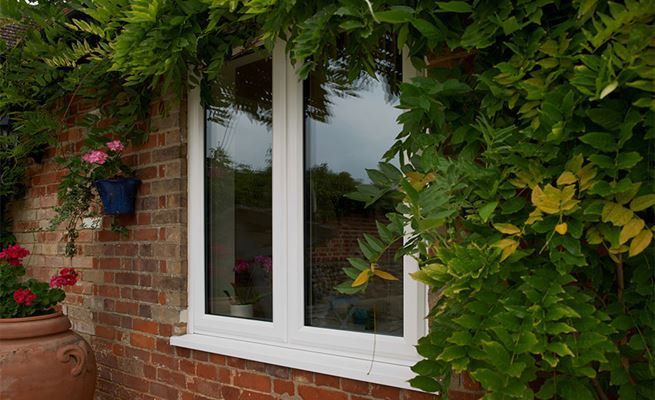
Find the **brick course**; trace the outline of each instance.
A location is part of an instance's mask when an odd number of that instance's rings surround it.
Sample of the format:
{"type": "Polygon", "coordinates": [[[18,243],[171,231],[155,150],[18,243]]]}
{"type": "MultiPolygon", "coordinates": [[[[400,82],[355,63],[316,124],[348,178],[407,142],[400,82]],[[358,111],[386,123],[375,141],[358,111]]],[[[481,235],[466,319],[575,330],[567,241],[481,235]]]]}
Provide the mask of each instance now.
{"type": "MultiPolygon", "coordinates": [[[[120,218],[130,231],[126,236],[110,231],[111,217],[104,217],[101,230],[82,230],[78,240],[79,254],[72,260],[65,258],[61,231],[45,232],[56,198],[57,182],[64,173],[53,160],[56,151],[50,148],[42,164],[30,164],[27,196],[11,205],[13,229],[19,242],[31,251],[27,264],[30,276],[46,279],[60,268],[72,266],[80,271],[80,284],[68,290],[64,309],[76,330],[89,341],[95,352],[98,365],[97,400],[153,400],[268,399],[365,400],[383,399],[400,400],[433,400],[433,395],[319,374],[170,346],[168,338],[185,332],[184,313],[187,298],[186,225],[186,106],[171,101],[168,115],[153,115],[154,130],[144,145],[129,148],[125,150],[141,181],[135,215],[120,218]]],[[[61,135],[61,149],[79,148],[80,128],[72,127],[61,135]]],[[[165,107],[152,106],[154,113],[165,107]]]]}

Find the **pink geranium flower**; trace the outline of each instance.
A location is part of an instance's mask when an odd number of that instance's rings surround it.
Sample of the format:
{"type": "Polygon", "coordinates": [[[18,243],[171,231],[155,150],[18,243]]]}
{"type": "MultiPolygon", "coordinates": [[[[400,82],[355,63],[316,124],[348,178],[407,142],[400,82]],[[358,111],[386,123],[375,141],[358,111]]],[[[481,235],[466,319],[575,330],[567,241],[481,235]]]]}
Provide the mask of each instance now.
{"type": "Polygon", "coordinates": [[[8,263],[13,266],[19,267],[22,266],[21,259],[29,255],[29,251],[23,248],[19,245],[10,245],[5,249],[0,252],[0,259],[4,259],[8,263]]]}
{"type": "Polygon", "coordinates": [[[38,296],[32,292],[29,288],[24,289],[18,289],[14,291],[13,296],[15,302],[19,304],[32,305],[32,302],[37,299],[38,296]]]}
{"type": "Polygon", "coordinates": [[[110,150],[116,152],[121,152],[124,148],[124,146],[120,140],[112,140],[114,141],[107,142],[106,145],[109,149],[110,150]]]}
{"type": "Polygon", "coordinates": [[[50,282],[50,288],[57,288],[65,286],[72,286],[77,282],[78,274],[74,269],[70,268],[63,268],[58,275],[52,276],[50,282]]]}
{"type": "Polygon", "coordinates": [[[234,269],[233,267],[234,272],[238,273],[242,273],[250,271],[249,270],[249,263],[242,259],[237,259],[235,262],[234,269]]]}
{"type": "Polygon", "coordinates": [[[104,152],[99,150],[93,150],[86,153],[82,156],[82,159],[86,162],[92,164],[104,164],[108,158],[108,154],[104,152]]]}
{"type": "Polygon", "coordinates": [[[259,264],[269,273],[271,273],[272,269],[272,258],[268,256],[262,256],[264,255],[260,256],[255,256],[255,261],[259,264]]]}

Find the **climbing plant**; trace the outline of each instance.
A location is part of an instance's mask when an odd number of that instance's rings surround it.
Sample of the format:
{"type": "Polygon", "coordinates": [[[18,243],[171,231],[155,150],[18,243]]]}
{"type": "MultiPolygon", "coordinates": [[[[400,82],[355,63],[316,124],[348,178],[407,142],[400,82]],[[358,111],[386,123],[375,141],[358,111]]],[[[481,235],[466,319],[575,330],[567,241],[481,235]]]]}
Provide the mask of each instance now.
{"type": "MultiPolygon", "coordinates": [[[[55,142],[56,133],[73,124],[68,106],[75,97],[95,101],[103,118],[116,122],[127,140],[137,140],[145,131],[138,121],[147,121],[147,106],[163,92],[182,96],[189,86],[200,84],[205,101],[211,97],[210,85],[234,50],[261,47],[267,52],[281,38],[302,79],[338,52],[349,62],[343,75],[352,80],[375,69],[373,53],[391,32],[399,50],[406,47],[413,63],[427,73],[400,86],[401,132],[377,171],[369,171],[373,185],[362,186],[350,196],[371,204],[389,192],[402,199],[386,225],[378,224],[378,235],[361,239],[362,258],[352,260],[338,289],[348,293],[366,290],[368,280],[389,277],[376,269],[378,258],[396,243],[405,242],[400,254],[415,256],[421,269],[412,275],[431,289],[430,332],[416,346],[423,360],[414,366],[414,387],[445,393],[452,373],[466,371],[486,389],[488,398],[654,399],[655,287],[653,237],[655,105],[655,4],[651,0],[615,2],[592,0],[395,1],[373,0],[302,1],[284,0],[108,0],[29,3],[3,0],[2,22],[32,24],[16,46],[2,49],[0,110],[12,114],[19,143],[55,142]],[[398,158],[400,169],[387,162],[398,158]]],[[[86,120],[90,137],[107,134],[99,121],[86,120]]]]}

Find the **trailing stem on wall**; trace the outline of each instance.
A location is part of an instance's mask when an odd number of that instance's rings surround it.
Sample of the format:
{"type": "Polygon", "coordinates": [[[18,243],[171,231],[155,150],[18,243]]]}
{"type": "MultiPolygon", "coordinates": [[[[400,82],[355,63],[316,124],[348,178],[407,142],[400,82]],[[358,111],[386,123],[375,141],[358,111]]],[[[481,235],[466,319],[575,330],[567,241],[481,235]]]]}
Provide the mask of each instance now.
{"type": "MultiPolygon", "coordinates": [[[[416,347],[423,358],[414,368],[413,386],[432,391],[445,391],[452,372],[468,371],[487,391],[487,398],[655,399],[655,319],[655,273],[653,244],[655,104],[655,3],[651,0],[616,2],[588,0],[560,1],[397,1],[357,0],[319,1],[101,0],[31,5],[23,2],[3,2],[3,21],[37,24],[14,48],[3,50],[1,111],[12,113],[18,150],[27,143],[52,142],[56,131],[66,127],[70,97],[92,100],[98,103],[102,118],[115,121],[112,133],[91,117],[86,123],[92,141],[118,131],[124,140],[138,140],[139,125],[154,94],[162,90],[184,93],[187,85],[210,83],[234,49],[263,45],[269,51],[277,38],[286,40],[288,52],[303,79],[341,47],[347,52],[349,78],[374,69],[372,53],[391,31],[400,49],[406,48],[417,67],[425,67],[426,55],[432,66],[425,75],[401,86],[402,130],[386,157],[400,159],[400,171],[384,161],[370,176],[375,185],[361,187],[352,197],[370,203],[392,191],[404,199],[377,235],[361,239],[362,259],[353,260],[339,289],[347,293],[366,289],[368,280],[377,278],[376,259],[411,227],[411,236],[400,253],[414,256],[422,269],[413,276],[433,289],[435,304],[430,313],[431,331],[416,347]]],[[[63,199],[76,178],[68,174],[62,187],[63,199]]]]}

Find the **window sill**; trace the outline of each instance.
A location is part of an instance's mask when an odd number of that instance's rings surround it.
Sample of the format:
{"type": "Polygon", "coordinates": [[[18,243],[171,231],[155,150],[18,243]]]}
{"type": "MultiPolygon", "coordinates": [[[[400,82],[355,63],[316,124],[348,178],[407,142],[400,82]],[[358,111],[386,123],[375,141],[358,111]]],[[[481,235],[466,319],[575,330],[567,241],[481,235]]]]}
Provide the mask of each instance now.
{"type": "Polygon", "coordinates": [[[171,345],[186,348],[282,366],[362,381],[386,385],[405,389],[418,390],[411,387],[407,381],[415,376],[410,367],[413,363],[401,364],[387,363],[374,361],[371,369],[371,360],[342,356],[304,349],[282,344],[269,344],[198,334],[187,334],[182,336],[175,336],[170,339],[171,345]]]}

